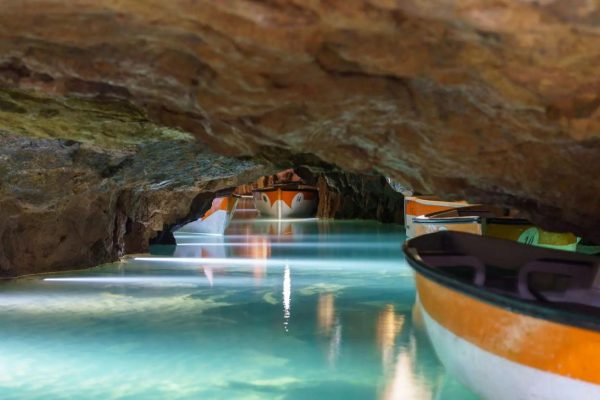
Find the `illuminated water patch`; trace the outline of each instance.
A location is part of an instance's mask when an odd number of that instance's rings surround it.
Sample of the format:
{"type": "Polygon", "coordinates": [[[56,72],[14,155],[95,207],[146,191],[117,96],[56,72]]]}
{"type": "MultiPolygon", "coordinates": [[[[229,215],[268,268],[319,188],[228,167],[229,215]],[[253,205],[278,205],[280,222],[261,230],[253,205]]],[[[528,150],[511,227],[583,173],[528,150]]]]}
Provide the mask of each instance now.
{"type": "Polygon", "coordinates": [[[181,234],[175,235],[185,246],[157,246],[152,254],[80,272],[69,272],[0,283],[0,399],[7,399],[278,399],[287,400],[330,399],[433,400],[474,399],[473,395],[445,375],[422,332],[419,315],[413,308],[415,294],[411,272],[401,255],[402,228],[366,222],[348,223],[306,222],[270,234],[268,222],[232,224],[228,235],[190,244],[181,234]]]}

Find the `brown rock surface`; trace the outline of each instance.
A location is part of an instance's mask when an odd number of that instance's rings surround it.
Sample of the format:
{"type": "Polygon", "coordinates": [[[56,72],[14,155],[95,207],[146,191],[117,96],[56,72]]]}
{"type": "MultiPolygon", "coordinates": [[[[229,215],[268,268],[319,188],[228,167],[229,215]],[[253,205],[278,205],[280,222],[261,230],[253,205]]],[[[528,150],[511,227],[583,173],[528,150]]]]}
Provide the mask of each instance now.
{"type": "Polygon", "coordinates": [[[317,214],[319,218],[352,219],[375,219],[379,221],[390,223],[404,223],[404,197],[393,190],[382,176],[373,176],[340,172],[328,172],[317,177],[317,186],[319,190],[319,206],[317,214]]]}
{"type": "Polygon", "coordinates": [[[128,150],[109,150],[69,140],[38,139],[0,134],[0,277],[86,267],[110,261],[123,254],[146,251],[149,240],[166,225],[192,220],[208,209],[215,191],[253,180],[268,171],[253,162],[232,159],[211,153],[198,143],[177,141],[145,143],[128,150]]]}
{"type": "MultiPolygon", "coordinates": [[[[568,229],[600,240],[600,70],[600,3],[596,0],[468,0],[260,1],[242,0],[210,1],[4,0],[0,14],[0,79],[7,87],[31,88],[57,98],[68,95],[116,98],[145,110],[154,122],[193,133],[221,153],[238,156],[261,156],[277,161],[295,154],[308,154],[354,172],[384,174],[424,192],[519,207],[547,228],[568,229]]],[[[20,112],[10,103],[1,106],[20,112]]]]}

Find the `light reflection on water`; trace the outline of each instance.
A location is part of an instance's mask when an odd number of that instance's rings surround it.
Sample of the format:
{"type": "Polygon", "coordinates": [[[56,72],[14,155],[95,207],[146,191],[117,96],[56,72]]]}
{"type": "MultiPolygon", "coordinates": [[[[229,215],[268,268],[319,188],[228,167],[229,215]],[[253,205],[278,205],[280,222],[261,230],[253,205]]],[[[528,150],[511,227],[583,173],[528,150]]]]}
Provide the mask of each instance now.
{"type": "Polygon", "coordinates": [[[399,399],[416,400],[475,399],[467,390],[445,375],[424,335],[417,311],[413,310],[415,293],[412,275],[399,249],[404,237],[400,227],[369,222],[273,222],[241,220],[231,225],[225,237],[178,234],[178,242],[188,246],[154,248],[150,259],[131,260],[86,270],[0,283],[0,399],[289,399],[399,399]],[[169,262],[169,257],[196,258],[197,262],[169,262]],[[209,262],[231,258],[245,262],[209,262]]]}

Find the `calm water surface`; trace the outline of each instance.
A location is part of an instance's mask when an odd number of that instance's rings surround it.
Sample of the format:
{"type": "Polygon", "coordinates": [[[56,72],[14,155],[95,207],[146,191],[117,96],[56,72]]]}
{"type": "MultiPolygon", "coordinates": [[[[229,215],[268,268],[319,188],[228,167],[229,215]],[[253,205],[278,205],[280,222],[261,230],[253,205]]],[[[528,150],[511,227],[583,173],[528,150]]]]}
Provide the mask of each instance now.
{"type": "Polygon", "coordinates": [[[234,220],[224,238],[178,233],[178,246],[154,247],[151,255],[84,271],[0,282],[0,399],[330,399],[475,400],[469,391],[447,376],[437,360],[423,332],[418,313],[413,310],[415,294],[412,274],[399,248],[404,238],[402,227],[371,222],[350,222],[234,220]]]}

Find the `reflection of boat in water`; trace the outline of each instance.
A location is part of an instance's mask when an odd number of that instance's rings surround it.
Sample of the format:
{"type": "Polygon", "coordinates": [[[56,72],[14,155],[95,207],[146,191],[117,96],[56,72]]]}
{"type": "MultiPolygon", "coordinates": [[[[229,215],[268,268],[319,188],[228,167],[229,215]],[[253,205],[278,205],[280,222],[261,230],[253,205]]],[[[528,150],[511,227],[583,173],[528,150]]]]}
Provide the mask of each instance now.
{"type": "Polygon", "coordinates": [[[208,258],[224,258],[230,255],[226,247],[224,236],[218,236],[197,236],[201,238],[201,242],[192,243],[180,242],[175,248],[171,256],[178,258],[197,258],[201,259],[208,258]]]}
{"type": "Polygon", "coordinates": [[[499,208],[481,205],[470,206],[441,211],[419,216],[413,219],[414,237],[429,233],[448,230],[475,234],[516,241],[526,244],[571,251],[575,251],[577,244],[577,237],[571,233],[553,232],[546,231],[534,225],[528,220],[509,217],[507,210],[499,208]]]}
{"type": "Polygon", "coordinates": [[[182,244],[176,246],[172,256],[176,258],[198,258],[198,268],[204,275],[209,282],[210,286],[214,286],[214,279],[215,273],[224,273],[224,268],[201,262],[205,259],[223,259],[228,256],[228,252],[225,246],[223,236],[204,236],[201,244],[188,245],[182,244]]]}
{"type": "Polygon", "coordinates": [[[253,190],[254,204],[262,216],[271,217],[280,219],[285,218],[301,218],[314,217],[317,209],[318,201],[318,191],[314,188],[297,185],[283,185],[253,190]]]}
{"type": "Polygon", "coordinates": [[[253,195],[239,195],[239,200],[236,207],[235,212],[234,219],[239,220],[252,220],[256,219],[260,212],[255,208],[254,204],[253,195]]]}
{"type": "Polygon", "coordinates": [[[188,232],[208,234],[217,234],[222,235],[225,231],[235,211],[239,196],[235,195],[225,195],[221,196],[218,196],[213,199],[211,207],[201,218],[186,225],[182,228],[182,232],[188,232]]]}
{"type": "Polygon", "coordinates": [[[404,200],[405,226],[407,238],[411,238],[416,236],[414,219],[420,216],[437,212],[449,210],[461,207],[465,207],[471,205],[464,201],[443,201],[434,196],[406,196],[404,200]]]}
{"type": "Polygon", "coordinates": [[[227,235],[193,235],[190,243],[190,234],[182,236],[176,235],[178,246],[169,246],[172,251],[168,254],[175,258],[197,259],[197,265],[204,273],[212,286],[214,282],[213,276],[225,274],[228,268],[228,259],[238,260],[243,259],[245,265],[251,268],[255,281],[259,282],[267,276],[267,261],[271,256],[271,241],[269,237],[258,235],[248,235],[241,240],[227,240],[227,235]]]}
{"type": "Polygon", "coordinates": [[[389,369],[393,359],[395,343],[396,339],[404,324],[404,315],[396,313],[395,308],[393,304],[387,304],[382,311],[379,312],[376,328],[376,335],[377,343],[381,353],[383,365],[385,369],[389,369]]]}
{"type": "Polygon", "coordinates": [[[299,236],[318,233],[318,227],[314,224],[297,221],[291,221],[283,219],[278,221],[270,220],[258,220],[256,224],[253,227],[253,232],[260,235],[276,236],[281,238],[281,240],[290,240],[298,237],[299,236]]]}
{"type": "Polygon", "coordinates": [[[256,235],[248,235],[244,241],[242,246],[236,249],[236,256],[251,259],[256,261],[252,267],[254,280],[258,282],[265,278],[267,274],[267,260],[272,256],[271,242],[270,238],[266,236],[256,235]]]}
{"type": "Polygon", "coordinates": [[[438,383],[445,375],[442,367],[433,367],[429,362],[436,357],[424,332],[417,328],[413,312],[409,314],[398,312],[393,305],[388,304],[380,311],[377,321],[376,337],[381,356],[386,377],[379,400],[419,399],[451,399],[470,400],[470,396],[465,397],[463,392],[460,397],[445,397],[446,392],[442,393],[438,383]]]}
{"type": "Polygon", "coordinates": [[[440,232],[412,239],[405,244],[404,251],[410,264],[416,270],[416,284],[427,332],[441,361],[450,372],[484,398],[495,400],[531,399],[548,400],[576,399],[582,400],[600,399],[600,275],[597,258],[589,256],[527,246],[518,243],[456,232],[440,232]]]}

